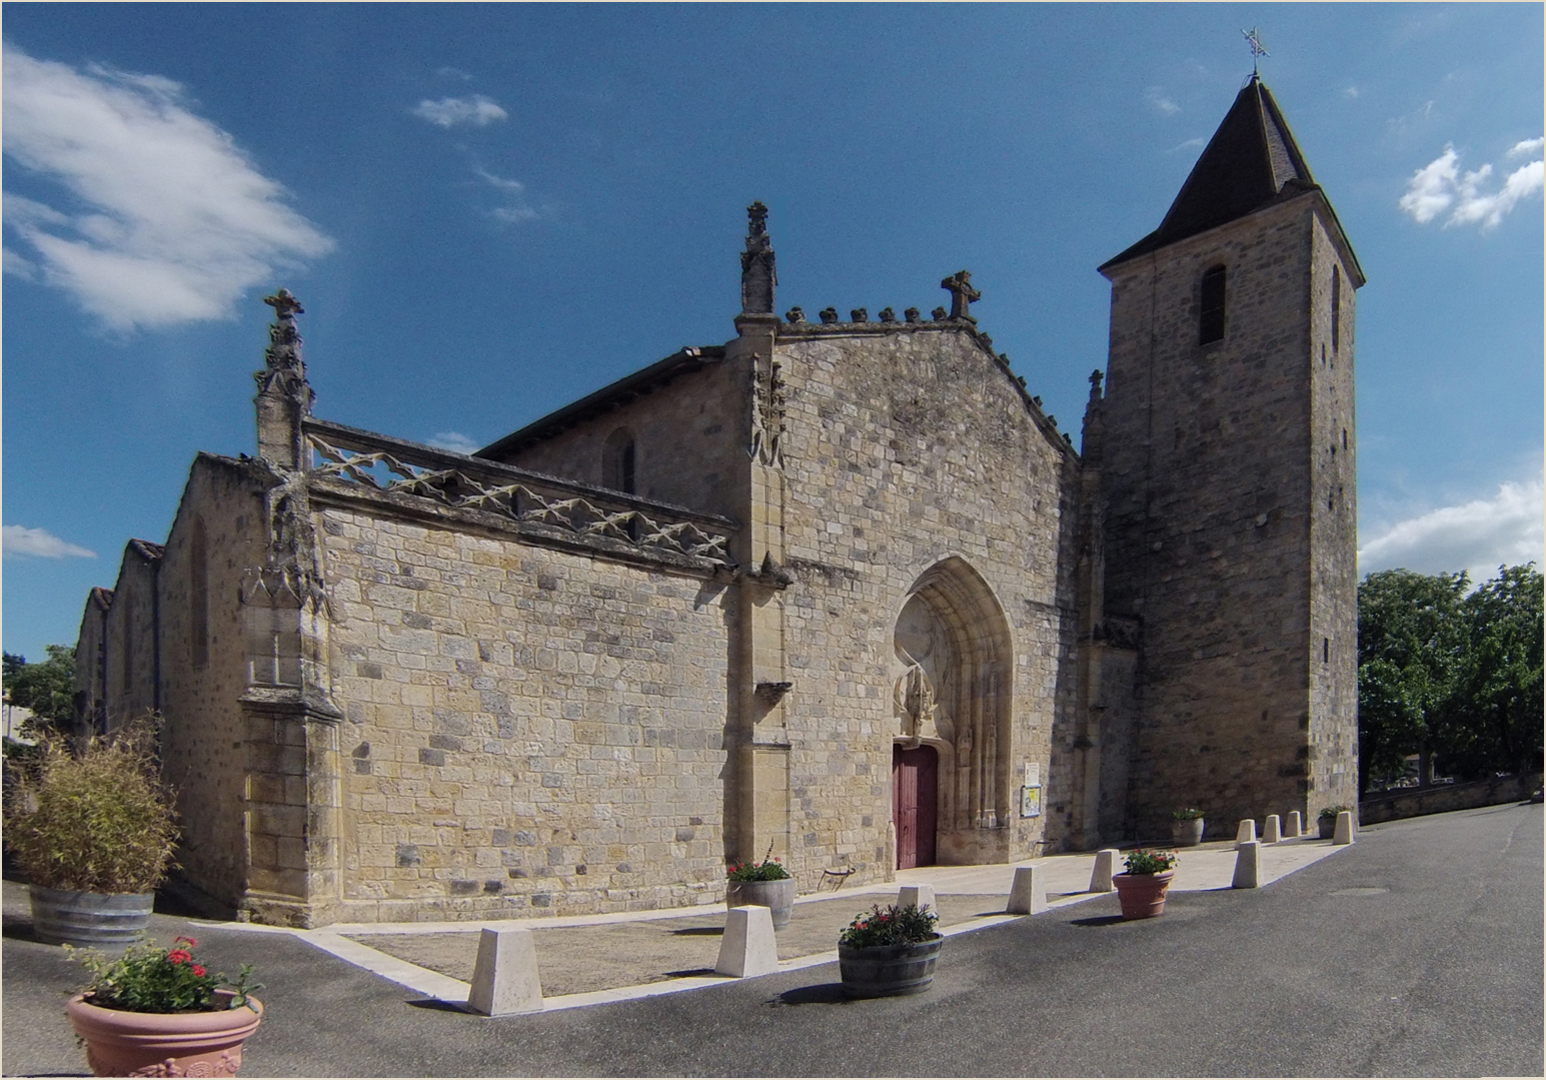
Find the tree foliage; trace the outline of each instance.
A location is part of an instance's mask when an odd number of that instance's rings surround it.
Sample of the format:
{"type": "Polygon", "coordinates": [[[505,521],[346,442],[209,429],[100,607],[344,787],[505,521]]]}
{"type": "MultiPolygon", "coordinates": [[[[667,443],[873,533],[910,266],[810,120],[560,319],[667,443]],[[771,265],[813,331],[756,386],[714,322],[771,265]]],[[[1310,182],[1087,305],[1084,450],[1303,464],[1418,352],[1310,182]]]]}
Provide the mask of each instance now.
{"type": "Polygon", "coordinates": [[[7,700],[13,705],[28,709],[33,713],[33,719],[23,726],[24,733],[37,735],[49,728],[59,731],[69,731],[74,716],[75,664],[74,648],[62,645],[48,645],[48,658],[42,662],[28,663],[24,656],[4,652],[0,677],[7,700]]]}
{"type": "Polygon", "coordinates": [[[1422,778],[1428,779],[1431,759],[1437,757],[1445,771],[1467,779],[1499,771],[1527,771],[1541,768],[1543,576],[1530,565],[1500,568],[1499,575],[1468,594],[1467,574],[1423,575],[1400,569],[1371,574],[1359,585],[1359,707],[1361,788],[1367,791],[1370,778],[1399,776],[1408,755],[1419,754],[1422,778]]]}

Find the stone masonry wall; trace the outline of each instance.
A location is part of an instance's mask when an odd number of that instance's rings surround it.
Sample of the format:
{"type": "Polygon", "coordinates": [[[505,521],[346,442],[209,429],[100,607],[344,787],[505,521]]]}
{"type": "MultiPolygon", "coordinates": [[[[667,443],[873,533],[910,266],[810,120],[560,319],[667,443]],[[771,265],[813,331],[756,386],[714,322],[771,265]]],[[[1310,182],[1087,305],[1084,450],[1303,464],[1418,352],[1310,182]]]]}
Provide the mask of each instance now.
{"type": "Polygon", "coordinates": [[[387,510],[313,504],[333,610],[330,659],[333,700],[342,708],[344,919],[369,921],[423,918],[482,918],[645,909],[708,902],[722,896],[727,630],[736,591],[706,578],[628,565],[536,546],[497,533],[399,519],[387,510]]]}
{"type": "Polygon", "coordinates": [[[744,508],[745,490],[737,484],[745,470],[741,432],[745,425],[748,388],[735,365],[720,361],[680,375],[662,387],[529,448],[499,457],[508,464],[597,486],[605,486],[603,479],[603,450],[609,435],[626,427],[635,437],[637,496],[737,518],[744,508]]]}
{"type": "MultiPolygon", "coordinates": [[[[1314,472],[1312,458],[1312,235],[1317,197],[1306,195],[1113,268],[1110,364],[1106,403],[1107,611],[1141,619],[1140,720],[1134,733],[1124,832],[1161,836],[1172,808],[1198,804],[1215,823],[1297,810],[1311,812],[1311,699],[1314,472]],[[1199,346],[1200,280],[1217,263],[1228,267],[1224,340],[1199,346]]],[[[1313,661],[1320,664],[1321,635],[1316,634],[1313,661]]]]}
{"type": "Polygon", "coordinates": [[[247,685],[248,668],[240,594],[244,568],[261,563],[267,537],[261,489],[250,466],[202,453],[195,461],[167,542],[159,576],[162,648],[162,697],[166,723],[162,736],[163,775],[177,789],[183,837],[178,857],[181,876],[214,898],[235,908],[248,887],[246,808],[248,768],[246,720],[238,702],[247,685]],[[193,639],[196,576],[191,565],[195,525],[203,521],[206,559],[207,649],[196,653],[193,639]]]}
{"type": "Polygon", "coordinates": [[[105,617],[105,717],[109,731],[154,710],[158,701],[155,683],[156,658],[157,560],[148,557],[137,541],[131,541],[125,548],[118,577],[113,592],[114,600],[105,617]]]}
{"type": "Polygon", "coordinates": [[[890,879],[891,763],[894,736],[901,735],[893,689],[905,668],[892,647],[895,625],[909,593],[924,571],[956,555],[986,582],[1008,622],[1011,647],[1003,692],[1009,695],[1010,741],[999,753],[1004,786],[1016,803],[1024,761],[1039,764],[1049,804],[1044,817],[1020,819],[1014,804],[1002,829],[980,831],[977,858],[1003,860],[1029,857],[1044,838],[1057,844],[1066,829],[1068,778],[1062,771],[1073,711],[1075,456],[1036,422],[1022,393],[988,350],[964,328],[780,336],[777,352],[786,386],[784,550],[795,581],[785,597],[788,664],[794,686],[785,702],[789,728],[792,855],[804,888],[813,888],[822,867],[854,865],[857,881],[890,879]]]}
{"type": "Polygon", "coordinates": [[[1309,758],[1313,813],[1326,806],[1358,806],[1357,667],[1357,582],[1356,431],[1354,393],[1355,280],[1350,275],[1350,261],[1334,241],[1323,214],[1317,213],[1311,223],[1312,384],[1311,451],[1313,465],[1311,531],[1311,714],[1309,758]],[[1333,334],[1333,270],[1340,281],[1338,324],[1333,334]]]}

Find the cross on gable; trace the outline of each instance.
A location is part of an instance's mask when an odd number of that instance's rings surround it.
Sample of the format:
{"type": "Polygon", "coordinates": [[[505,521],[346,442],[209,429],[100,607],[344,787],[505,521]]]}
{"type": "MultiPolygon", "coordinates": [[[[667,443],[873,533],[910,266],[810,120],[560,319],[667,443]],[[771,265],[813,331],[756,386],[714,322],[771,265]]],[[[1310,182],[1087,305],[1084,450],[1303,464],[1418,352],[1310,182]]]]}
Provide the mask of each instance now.
{"type": "Polygon", "coordinates": [[[981,293],[972,287],[970,271],[964,270],[942,280],[941,286],[952,294],[951,318],[958,318],[973,322],[977,321],[970,313],[970,303],[981,299],[981,293]]]}
{"type": "Polygon", "coordinates": [[[291,319],[295,314],[304,313],[304,309],[296,297],[286,289],[282,288],[274,295],[263,298],[263,302],[274,308],[278,319],[282,320],[291,319]]]}

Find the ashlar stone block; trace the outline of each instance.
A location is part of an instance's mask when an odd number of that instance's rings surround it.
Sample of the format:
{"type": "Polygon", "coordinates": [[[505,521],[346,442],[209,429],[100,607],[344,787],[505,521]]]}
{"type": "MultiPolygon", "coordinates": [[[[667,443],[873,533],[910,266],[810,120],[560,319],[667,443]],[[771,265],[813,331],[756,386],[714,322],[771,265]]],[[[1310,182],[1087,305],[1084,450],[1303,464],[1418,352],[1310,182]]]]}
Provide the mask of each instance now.
{"type": "Polygon", "coordinates": [[[1047,910],[1046,893],[1044,883],[1035,866],[1025,866],[1016,868],[1006,912],[1010,914],[1035,914],[1047,910]]]}
{"type": "Polygon", "coordinates": [[[1231,887],[1238,889],[1260,887],[1261,882],[1260,841],[1248,840],[1237,844],[1237,858],[1231,887]]]}
{"type": "Polygon", "coordinates": [[[778,968],[777,946],[769,907],[743,906],[729,909],[719,954],[715,969],[718,974],[741,978],[774,973],[778,968]]]}

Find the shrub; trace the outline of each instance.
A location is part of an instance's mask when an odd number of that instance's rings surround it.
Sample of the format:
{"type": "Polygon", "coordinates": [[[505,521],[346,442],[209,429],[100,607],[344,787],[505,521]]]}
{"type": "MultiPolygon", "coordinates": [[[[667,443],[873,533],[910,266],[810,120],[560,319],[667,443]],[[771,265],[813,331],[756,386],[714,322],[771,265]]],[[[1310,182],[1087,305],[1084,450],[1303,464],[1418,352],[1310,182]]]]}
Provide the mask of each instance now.
{"type": "Polygon", "coordinates": [[[939,917],[927,907],[889,905],[885,910],[874,904],[870,912],[858,914],[848,927],[840,933],[839,943],[855,948],[922,943],[932,940],[938,935],[934,929],[939,917]]]}
{"type": "Polygon", "coordinates": [[[1127,854],[1125,861],[1127,873],[1137,875],[1148,875],[1168,871],[1174,868],[1179,861],[1177,852],[1171,851],[1137,849],[1127,854]]]}
{"type": "Polygon", "coordinates": [[[72,959],[85,965],[93,976],[84,993],[87,1003],[98,1007],[134,1012],[163,1014],[217,1011],[222,1008],[252,1007],[247,996],[263,986],[249,982],[253,966],[244,964],[235,983],[230,982],[223,973],[212,974],[191,954],[198,940],[187,937],[176,937],[172,950],[151,945],[132,946],[119,958],[110,958],[93,949],[76,950],[68,946],[72,959]],[[235,992],[227,1004],[222,1004],[215,992],[227,985],[235,992]]]}
{"type": "Polygon", "coordinates": [[[19,771],[5,807],[5,840],[33,884],[46,888],[99,893],[147,893],[158,887],[170,866],[178,834],[170,790],[160,782],[154,756],[155,718],[146,716],[110,736],[93,736],[73,749],[61,736],[44,736],[35,759],[19,771]]]}
{"type": "Polygon", "coordinates": [[[1341,812],[1353,810],[1353,807],[1340,804],[1323,808],[1318,815],[1319,818],[1336,818],[1341,812]]]}

